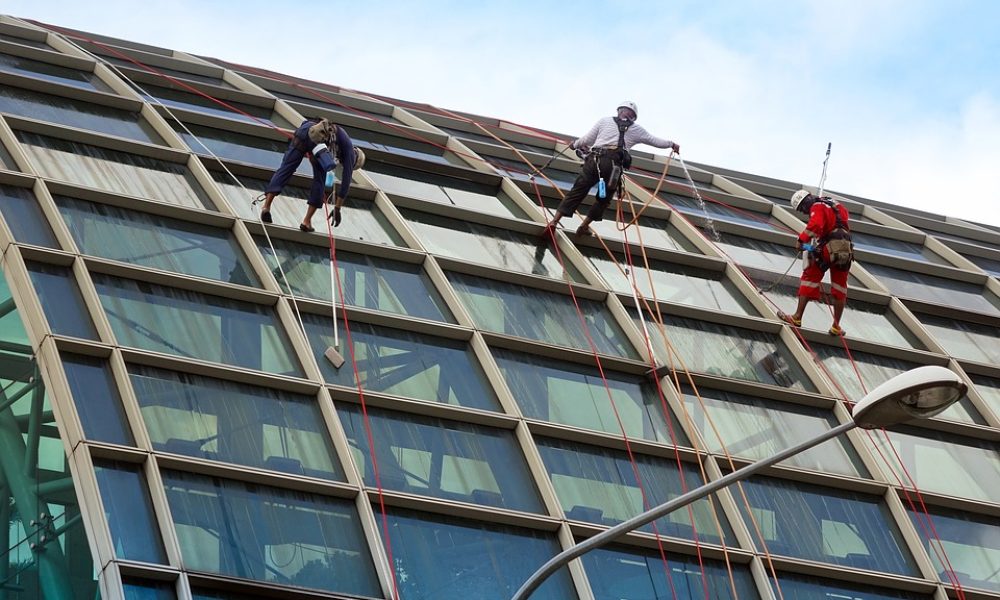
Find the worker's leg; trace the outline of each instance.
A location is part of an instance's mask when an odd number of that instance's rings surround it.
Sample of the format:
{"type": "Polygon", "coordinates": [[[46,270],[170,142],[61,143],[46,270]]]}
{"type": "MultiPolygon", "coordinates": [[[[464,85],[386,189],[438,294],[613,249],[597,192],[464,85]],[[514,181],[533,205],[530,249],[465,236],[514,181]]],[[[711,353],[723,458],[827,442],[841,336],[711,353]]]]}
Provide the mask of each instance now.
{"type": "Polygon", "coordinates": [[[282,190],[289,181],[301,162],[304,155],[296,146],[290,145],[283,157],[281,163],[269,182],[265,190],[265,200],[262,209],[262,213],[269,213],[273,200],[282,190]]]}
{"type": "Polygon", "coordinates": [[[316,160],[310,160],[313,170],[313,175],[307,209],[301,225],[303,230],[312,231],[312,219],[317,209],[323,206],[326,171],[316,160]]]}
{"type": "Polygon", "coordinates": [[[805,310],[809,302],[820,298],[820,287],[824,271],[820,269],[814,260],[810,259],[800,278],[800,286],[798,292],[798,297],[796,310],[794,314],[787,316],[795,320],[795,324],[801,323],[805,310]]]}
{"type": "Polygon", "coordinates": [[[833,301],[834,312],[833,321],[830,332],[839,335],[843,335],[844,331],[841,327],[841,319],[846,305],[847,295],[847,283],[849,271],[833,268],[831,268],[831,294],[833,301]]]}
{"type": "Polygon", "coordinates": [[[585,161],[580,172],[571,189],[560,204],[553,219],[549,222],[548,227],[553,228],[563,216],[569,216],[574,214],[593,186],[598,182],[599,176],[595,157],[592,153],[585,161]]]}

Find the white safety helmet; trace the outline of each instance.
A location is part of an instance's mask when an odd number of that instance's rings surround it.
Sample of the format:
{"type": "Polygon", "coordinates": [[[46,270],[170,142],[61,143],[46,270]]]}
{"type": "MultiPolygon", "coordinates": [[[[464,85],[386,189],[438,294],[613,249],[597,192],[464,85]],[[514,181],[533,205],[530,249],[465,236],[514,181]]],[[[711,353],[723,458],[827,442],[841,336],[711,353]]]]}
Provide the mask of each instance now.
{"type": "Polygon", "coordinates": [[[811,195],[807,190],[803,189],[794,193],[790,201],[791,206],[793,210],[798,210],[801,202],[811,195]]]}
{"type": "Polygon", "coordinates": [[[363,151],[359,148],[355,146],[354,150],[355,154],[355,158],[354,162],[353,169],[356,170],[362,169],[365,163],[366,157],[363,151]]]}
{"type": "Polygon", "coordinates": [[[616,110],[620,110],[622,108],[626,108],[631,110],[634,114],[637,120],[638,114],[637,106],[635,102],[628,100],[620,102],[616,110]]]}

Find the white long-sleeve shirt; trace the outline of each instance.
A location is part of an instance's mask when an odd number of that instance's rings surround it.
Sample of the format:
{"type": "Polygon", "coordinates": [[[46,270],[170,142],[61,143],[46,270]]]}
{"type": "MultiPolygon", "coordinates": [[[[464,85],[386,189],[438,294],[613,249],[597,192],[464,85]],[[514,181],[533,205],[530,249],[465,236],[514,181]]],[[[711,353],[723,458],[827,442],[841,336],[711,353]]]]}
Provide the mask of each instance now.
{"type": "MultiPolygon", "coordinates": [[[[619,134],[618,126],[613,117],[606,117],[599,120],[588,133],[576,140],[573,144],[573,148],[589,147],[587,148],[610,146],[614,147],[618,146],[619,134]]],[[[654,136],[648,132],[640,125],[633,123],[625,133],[624,139],[625,147],[629,149],[638,144],[646,144],[660,148],[668,148],[674,145],[672,141],[654,136]]]]}

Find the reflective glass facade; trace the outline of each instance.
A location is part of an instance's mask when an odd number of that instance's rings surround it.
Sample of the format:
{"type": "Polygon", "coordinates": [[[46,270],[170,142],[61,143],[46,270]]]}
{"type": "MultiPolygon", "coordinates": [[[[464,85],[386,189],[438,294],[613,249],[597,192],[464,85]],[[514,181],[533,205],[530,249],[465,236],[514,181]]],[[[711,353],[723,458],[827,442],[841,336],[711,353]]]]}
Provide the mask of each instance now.
{"type": "MultiPolygon", "coordinates": [[[[654,202],[626,229],[611,210],[590,236],[539,237],[547,215],[576,176],[575,158],[559,159],[538,181],[540,200],[514,147],[540,166],[554,151],[552,137],[487,118],[488,136],[469,118],[270,73],[118,40],[114,47],[239,109],[144,74],[149,97],[117,97],[137,66],[116,56],[111,74],[40,40],[37,28],[9,18],[0,34],[0,405],[0,553],[0,597],[15,600],[372,599],[508,599],[534,570],[559,552],[638,513],[848,421],[852,403],[891,377],[922,364],[946,365],[974,384],[968,396],[933,420],[841,436],[662,518],[556,572],[531,598],[565,600],[958,598],[957,582],[981,600],[1000,599],[1000,447],[1000,304],[988,262],[966,270],[951,247],[988,246],[992,232],[921,213],[927,237],[878,223],[908,222],[906,210],[866,204],[842,338],[827,337],[829,307],[812,303],[799,331],[774,316],[795,303],[796,256],[786,223],[797,223],[785,202],[798,185],[701,164],[694,173],[705,207],[691,197],[688,182],[673,170],[663,195],[674,208],[654,202]],[[273,225],[261,224],[255,203],[288,145],[282,131],[318,109],[343,116],[347,133],[368,152],[368,168],[357,171],[338,229],[299,232],[311,171],[305,162],[272,207],[273,225]],[[638,313],[632,288],[649,303],[638,313]]],[[[636,167],[628,176],[636,202],[621,213],[635,216],[656,173],[636,167]]]]}

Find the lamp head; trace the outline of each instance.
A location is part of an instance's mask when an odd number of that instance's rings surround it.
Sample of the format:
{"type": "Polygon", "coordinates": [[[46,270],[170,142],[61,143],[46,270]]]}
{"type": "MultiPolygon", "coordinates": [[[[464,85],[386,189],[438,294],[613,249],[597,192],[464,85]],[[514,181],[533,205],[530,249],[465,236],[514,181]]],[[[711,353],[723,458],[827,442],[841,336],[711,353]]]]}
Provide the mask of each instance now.
{"type": "Polygon", "coordinates": [[[855,422],[860,428],[869,429],[886,427],[915,419],[929,418],[941,413],[966,394],[967,386],[958,375],[946,368],[939,366],[922,366],[898,375],[880,385],[871,391],[854,406],[852,413],[855,422]]]}

